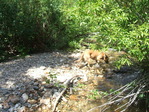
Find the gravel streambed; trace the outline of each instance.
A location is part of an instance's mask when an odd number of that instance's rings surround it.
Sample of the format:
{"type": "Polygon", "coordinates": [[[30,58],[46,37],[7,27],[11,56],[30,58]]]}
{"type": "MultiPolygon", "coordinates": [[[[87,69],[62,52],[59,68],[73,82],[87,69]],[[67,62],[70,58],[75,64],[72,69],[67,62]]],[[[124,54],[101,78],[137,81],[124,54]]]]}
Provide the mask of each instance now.
{"type": "MultiPolygon", "coordinates": [[[[53,52],[51,53],[44,53],[27,56],[23,59],[12,60],[12,61],[0,63],[0,111],[6,112],[8,111],[12,112],[17,111],[21,112],[25,111],[26,107],[35,107],[48,104],[51,101],[48,101],[48,96],[55,97],[57,97],[61,90],[53,85],[49,83],[49,84],[44,82],[43,80],[49,80],[47,79],[43,79],[49,77],[51,78],[50,74],[56,74],[56,79],[52,82],[56,81],[60,83],[62,83],[76,75],[80,75],[80,76],[84,77],[84,81],[85,79],[84,74],[87,74],[88,70],[82,70],[75,66],[74,60],[76,60],[80,54],[78,53],[67,53],[57,52],[53,52]],[[40,103],[36,103],[39,102],[40,99],[40,103]],[[46,99],[45,101],[43,100],[46,99]]],[[[48,105],[49,107],[52,105],[48,105]]]]}
{"type": "MultiPolygon", "coordinates": [[[[99,70],[90,69],[87,67],[80,67],[83,65],[73,62],[80,57],[80,51],[73,52],[69,53],[61,52],[55,52],[49,53],[44,53],[27,56],[22,59],[18,59],[6,62],[0,63],[0,111],[5,112],[51,112],[56,99],[60,96],[66,85],[65,83],[70,79],[75,76],[79,76],[81,78],[80,83],[85,82],[85,86],[84,90],[79,90],[76,92],[71,91],[71,84],[68,90],[69,96],[62,96],[62,100],[57,110],[64,112],[70,111],[74,112],[78,111],[82,112],[86,111],[90,108],[92,108],[97,104],[89,103],[95,101],[88,98],[88,94],[90,94],[90,91],[95,89],[101,90],[105,89],[107,90],[111,88],[116,88],[115,84],[119,85],[129,82],[135,78],[138,71],[134,74],[127,73],[127,68],[121,71],[117,71],[117,73],[113,72],[113,68],[110,68],[110,63],[107,67],[104,73],[101,72],[100,68],[96,68],[99,70]],[[83,110],[81,109],[85,107],[89,107],[83,110]],[[109,83],[106,82],[107,79],[109,83]]],[[[117,54],[113,56],[109,54],[111,62],[111,64],[113,59],[117,58],[117,54]]],[[[73,82],[72,86],[74,86],[76,81],[77,82],[80,80],[76,78],[73,82]]],[[[97,102],[101,102],[98,98],[97,102]]],[[[110,53],[113,54],[115,53],[110,53]]]]}

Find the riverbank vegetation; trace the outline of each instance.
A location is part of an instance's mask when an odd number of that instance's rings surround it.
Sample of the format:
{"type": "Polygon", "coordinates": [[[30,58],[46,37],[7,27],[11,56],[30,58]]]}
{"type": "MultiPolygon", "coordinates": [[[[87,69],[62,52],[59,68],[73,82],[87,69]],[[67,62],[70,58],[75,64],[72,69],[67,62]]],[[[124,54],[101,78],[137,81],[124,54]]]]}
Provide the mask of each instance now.
{"type": "Polygon", "coordinates": [[[136,81],[134,89],[131,90],[136,93],[129,104],[133,103],[137,98],[142,97],[139,99],[146,99],[147,108],[149,108],[149,102],[147,99],[149,98],[148,91],[149,88],[147,80],[148,79],[149,57],[149,23],[148,10],[149,12],[148,0],[107,0],[67,0],[69,1],[61,0],[1,0],[0,9],[0,60],[2,61],[10,58],[16,56],[23,56],[32,53],[34,53],[55,50],[56,49],[61,49],[63,50],[67,48],[74,49],[79,49],[83,47],[87,48],[96,49],[101,49],[105,50],[109,48],[115,49],[119,51],[125,51],[128,55],[124,55],[121,59],[117,61],[116,66],[119,67],[123,65],[139,65],[141,74],[140,78],[136,81]]]}

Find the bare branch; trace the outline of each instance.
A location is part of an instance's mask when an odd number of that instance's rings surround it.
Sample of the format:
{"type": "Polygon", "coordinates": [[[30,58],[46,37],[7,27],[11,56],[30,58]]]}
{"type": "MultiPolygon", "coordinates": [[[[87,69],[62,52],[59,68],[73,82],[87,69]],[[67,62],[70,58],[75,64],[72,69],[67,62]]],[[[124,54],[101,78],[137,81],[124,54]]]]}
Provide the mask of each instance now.
{"type": "Polygon", "coordinates": [[[78,75],[73,77],[72,78],[67,80],[65,83],[65,88],[64,88],[56,99],[54,103],[52,112],[55,112],[55,110],[59,100],[64,93],[67,89],[70,82],[79,77],[81,76],[78,75]]]}
{"type": "Polygon", "coordinates": [[[131,94],[126,96],[122,98],[112,101],[110,101],[104,104],[93,108],[87,111],[88,112],[90,112],[95,109],[100,108],[104,106],[116,103],[128,98],[134,96],[136,94],[134,93],[131,94]]]}

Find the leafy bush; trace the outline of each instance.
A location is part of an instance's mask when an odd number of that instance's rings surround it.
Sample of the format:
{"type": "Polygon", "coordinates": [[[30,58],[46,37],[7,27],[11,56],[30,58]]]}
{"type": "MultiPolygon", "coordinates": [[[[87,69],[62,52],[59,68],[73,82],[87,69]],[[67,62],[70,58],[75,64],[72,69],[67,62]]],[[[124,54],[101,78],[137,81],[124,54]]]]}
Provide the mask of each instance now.
{"type": "Polygon", "coordinates": [[[57,0],[6,0],[1,0],[0,9],[0,39],[0,44],[1,42],[0,49],[0,60],[7,58],[6,56],[14,55],[19,54],[26,55],[24,54],[48,50],[50,49],[57,48],[57,49],[62,48],[68,44],[66,37],[65,29],[65,25],[61,22],[61,18],[62,14],[60,10],[59,9],[61,3],[57,0]]]}
{"type": "MultiPolygon", "coordinates": [[[[130,1],[120,0],[106,0],[108,1],[100,0],[67,0],[69,1],[61,0],[1,0],[0,9],[0,45],[0,49],[1,59],[3,59],[7,56],[14,54],[20,54],[24,55],[28,53],[31,53],[40,51],[44,51],[52,49],[59,49],[68,48],[67,46],[75,48],[81,48],[83,44],[90,48],[95,49],[107,48],[111,47],[119,50],[123,50],[140,62],[148,62],[149,49],[149,42],[148,13],[148,0],[141,1],[137,0],[130,1]]],[[[119,62],[123,64],[130,64],[128,56],[119,62]]],[[[148,67],[148,63],[144,64],[148,67]]]]}
{"type": "MultiPolygon", "coordinates": [[[[118,0],[109,0],[105,1],[93,0],[81,0],[74,2],[70,2],[62,9],[66,17],[66,21],[70,22],[66,25],[69,25],[69,32],[74,33],[73,31],[77,31],[76,40],[79,40],[74,42],[73,43],[74,47],[78,48],[79,44],[83,43],[82,42],[82,38],[87,39],[91,39],[95,40],[95,42],[88,44],[90,48],[96,49],[107,48],[111,47],[116,49],[119,50],[123,50],[133,57],[135,57],[140,63],[144,60],[148,61],[149,59],[149,28],[147,11],[148,11],[148,4],[147,0],[141,1],[136,0],[132,1],[118,0]]],[[[125,64],[130,64],[130,61],[127,56],[126,58],[119,62],[125,64]]]]}
{"type": "MultiPolygon", "coordinates": [[[[135,59],[135,63],[136,61],[144,71],[144,74],[142,71],[142,76],[140,77],[139,84],[135,85],[136,91],[137,91],[142,91],[139,93],[144,93],[144,91],[148,91],[148,83],[149,74],[148,76],[149,70],[148,72],[149,64],[149,22],[148,11],[149,9],[148,4],[148,0],[139,1],[139,0],[105,0],[74,0],[75,2],[70,1],[68,6],[67,4],[63,9],[63,11],[65,15],[66,20],[64,21],[68,21],[67,25],[69,26],[68,32],[70,32],[69,34],[75,33],[73,31],[77,32],[75,36],[76,40],[70,44],[77,48],[78,48],[79,44],[88,45],[89,48],[96,49],[114,48],[118,50],[122,50],[126,52],[127,52],[128,56],[122,57],[121,60],[118,60],[118,68],[122,65],[128,64],[128,65],[132,64],[131,59],[135,59]],[[138,89],[142,87],[142,86],[141,82],[142,83],[146,86],[140,90],[138,89]],[[87,40],[95,40],[93,41],[85,41],[87,40]]],[[[148,94],[142,97],[145,98],[148,107],[149,103],[148,98],[148,94]]],[[[138,93],[136,92],[136,97],[138,93]]]]}

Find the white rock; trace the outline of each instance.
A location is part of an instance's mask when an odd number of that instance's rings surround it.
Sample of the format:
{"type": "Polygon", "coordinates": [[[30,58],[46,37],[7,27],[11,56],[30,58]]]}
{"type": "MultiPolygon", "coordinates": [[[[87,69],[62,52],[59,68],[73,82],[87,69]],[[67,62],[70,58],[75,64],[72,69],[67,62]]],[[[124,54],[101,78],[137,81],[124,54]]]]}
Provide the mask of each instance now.
{"type": "Polygon", "coordinates": [[[57,75],[57,80],[60,82],[64,82],[72,77],[72,74],[70,73],[64,73],[66,74],[57,75]]]}
{"type": "Polygon", "coordinates": [[[0,105],[0,109],[2,109],[3,105],[1,103],[0,105]]]}
{"type": "Polygon", "coordinates": [[[47,68],[45,66],[41,66],[40,68],[41,70],[45,70],[47,68]]]}
{"type": "Polygon", "coordinates": [[[53,96],[55,98],[56,98],[61,94],[59,92],[55,92],[53,96]]]}
{"type": "Polygon", "coordinates": [[[51,100],[50,98],[45,98],[47,99],[40,99],[40,103],[43,104],[47,105],[50,109],[51,106],[51,102],[50,104],[51,100]]]}
{"type": "Polygon", "coordinates": [[[15,108],[17,108],[22,104],[19,103],[18,102],[15,106],[15,108]]]}
{"type": "Polygon", "coordinates": [[[8,110],[10,112],[14,112],[14,108],[13,107],[8,110]]]}
{"type": "Polygon", "coordinates": [[[25,106],[21,107],[18,109],[18,112],[25,112],[25,106]]]}
{"type": "Polygon", "coordinates": [[[22,94],[23,101],[26,102],[28,100],[28,96],[25,92],[24,94],[22,94]]]}

